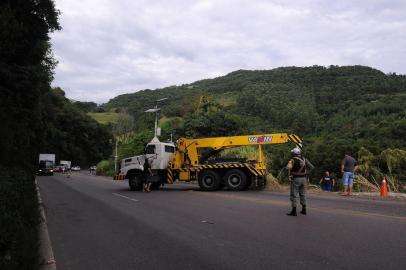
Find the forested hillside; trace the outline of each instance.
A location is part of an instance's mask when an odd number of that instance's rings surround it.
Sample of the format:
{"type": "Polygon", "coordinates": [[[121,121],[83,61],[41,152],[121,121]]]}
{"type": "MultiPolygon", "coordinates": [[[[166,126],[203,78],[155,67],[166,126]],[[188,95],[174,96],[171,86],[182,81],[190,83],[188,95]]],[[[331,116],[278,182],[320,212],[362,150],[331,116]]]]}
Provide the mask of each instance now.
{"type": "MultiPolygon", "coordinates": [[[[339,164],[345,151],[350,151],[357,157],[362,147],[378,159],[372,164],[385,172],[389,171],[386,165],[378,164],[379,155],[386,149],[406,149],[406,141],[403,135],[406,131],[406,75],[386,74],[373,68],[362,66],[332,66],[328,67],[315,66],[302,68],[296,67],[288,67],[257,71],[238,70],[222,77],[198,81],[189,85],[175,86],[153,90],[145,90],[116,97],[102,106],[107,110],[124,111],[133,116],[135,120],[136,132],[141,133],[153,127],[153,116],[145,113],[146,109],[153,107],[155,100],[166,97],[169,99],[162,103],[161,124],[164,130],[164,139],[171,131],[177,136],[199,137],[278,132],[291,132],[303,136],[305,143],[305,153],[317,166],[315,176],[328,169],[338,174],[339,164]]],[[[277,173],[287,159],[289,154],[287,146],[267,148],[273,173],[277,173]]],[[[406,160],[403,151],[397,159],[397,167],[406,165],[406,160]]],[[[398,178],[404,178],[403,172],[398,178]]]]}
{"type": "Polygon", "coordinates": [[[80,165],[84,167],[97,163],[98,161],[111,155],[111,134],[107,127],[103,126],[87,115],[86,103],[71,101],[65,97],[64,91],[59,88],[55,88],[43,95],[40,102],[42,110],[41,113],[41,123],[44,127],[41,138],[40,151],[46,153],[56,153],[56,160],[71,160],[73,164],[80,165]]]}

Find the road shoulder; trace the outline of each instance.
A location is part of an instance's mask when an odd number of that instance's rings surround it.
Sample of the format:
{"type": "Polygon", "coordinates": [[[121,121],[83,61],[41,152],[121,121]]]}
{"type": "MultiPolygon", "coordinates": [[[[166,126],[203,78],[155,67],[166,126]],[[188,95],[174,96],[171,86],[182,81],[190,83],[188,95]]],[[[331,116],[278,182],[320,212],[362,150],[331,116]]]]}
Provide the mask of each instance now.
{"type": "Polygon", "coordinates": [[[56,270],[56,264],[51,243],[47,225],[47,221],[43,202],[41,196],[37,181],[36,179],[36,186],[38,202],[41,221],[39,225],[39,235],[41,264],[40,270],[56,270]]]}

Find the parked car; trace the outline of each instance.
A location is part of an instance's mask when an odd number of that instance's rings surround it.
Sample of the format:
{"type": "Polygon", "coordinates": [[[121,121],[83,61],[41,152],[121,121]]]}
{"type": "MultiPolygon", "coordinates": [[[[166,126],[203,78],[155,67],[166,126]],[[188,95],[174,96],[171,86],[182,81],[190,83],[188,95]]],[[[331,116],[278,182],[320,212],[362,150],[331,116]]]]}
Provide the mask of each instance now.
{"type": "Polygon", "coordinates": [[[80,166],[74,166],[70,169],[73,171],[80,171],[81,170],[80,166]]]}

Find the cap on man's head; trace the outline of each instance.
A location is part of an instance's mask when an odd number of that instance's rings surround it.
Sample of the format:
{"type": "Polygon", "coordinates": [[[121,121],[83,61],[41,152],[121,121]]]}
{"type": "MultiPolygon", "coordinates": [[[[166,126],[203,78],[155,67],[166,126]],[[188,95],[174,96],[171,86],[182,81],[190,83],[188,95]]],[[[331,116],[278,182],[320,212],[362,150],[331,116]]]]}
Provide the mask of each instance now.
{"type": "Polygon", "coordinates": [[[297,146],[291,150],[291,153],[295,155],[300,155],[301,153],[301,149],[297,146]]]}

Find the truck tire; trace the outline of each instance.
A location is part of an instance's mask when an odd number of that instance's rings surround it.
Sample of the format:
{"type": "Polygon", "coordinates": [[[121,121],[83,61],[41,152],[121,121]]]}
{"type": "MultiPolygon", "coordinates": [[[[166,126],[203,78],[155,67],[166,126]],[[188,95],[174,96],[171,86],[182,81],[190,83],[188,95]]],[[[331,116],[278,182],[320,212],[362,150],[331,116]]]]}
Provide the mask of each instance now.
{"type": "Polygon", "coordinates": [[[128,182],[129,184],[130,190],[135,191],[137,191],[142,190],[143,186],[143,180],[141,175],[136,174],[132,174],[128,176],[130,177],[129,178],[128,182]]]}
{"type": "Polygon", "coordinates": [[[241,170],[237,169],[231,169],[224,175],[223,180],[228,188],[229,190],[238,191],[245,189],[247,186],[247,177],[245,173],[241,170]]]}
{"type": "Polygon", "coordinates": [[[219,189],[220,188],[221,180],[220,176],[216,171],[212,170],[205,170],[199,173],[198,181],[200,188],[204,191],[214,191],[219,189]]]}

